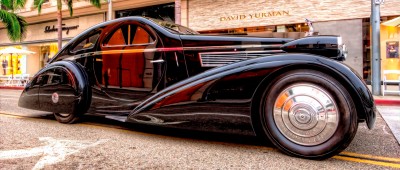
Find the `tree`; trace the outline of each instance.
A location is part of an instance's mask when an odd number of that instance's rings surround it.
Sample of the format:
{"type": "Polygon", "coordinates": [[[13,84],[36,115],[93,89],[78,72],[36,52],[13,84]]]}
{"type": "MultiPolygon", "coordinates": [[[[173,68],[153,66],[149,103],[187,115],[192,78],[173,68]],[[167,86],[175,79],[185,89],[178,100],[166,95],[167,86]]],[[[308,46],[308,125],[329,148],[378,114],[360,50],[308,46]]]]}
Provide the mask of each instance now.
{"type": "MultiPolygon", "coordinates": [[[[58,49],[60,50],[62,46],[62,0],[57,0],[57,21],[58,39],[58,49]]],[[[73,0],[63,0],[66,5],[67,5],[70,15],[71,16],[73,16],[73,0]]],[[[34,0],[34,7],[38,9],[38,13],[40,14],[41,12],[42,4],[46,1],[44,0],[34,0]]],[[[89,0],[90,3],[94,6],[98,8],[102,7],[101,6],[100,0],[89,0]]]]}
{"type": "Polygon", "coordinates": [[[9,39],[14,42],[16,41],[20,41],[25,37],[27,24],[23,17],[18,15],[13,12],[24,7],[26,1],[24,0],[0,0],[0,7],[1,5],[0,12],[0,21],[5,25],[9,39]]]}
{"type": "Polygon", "coordinates": [[[181,24],[181,0],[175,0],[175,23],[177,24],[181,24]]]}

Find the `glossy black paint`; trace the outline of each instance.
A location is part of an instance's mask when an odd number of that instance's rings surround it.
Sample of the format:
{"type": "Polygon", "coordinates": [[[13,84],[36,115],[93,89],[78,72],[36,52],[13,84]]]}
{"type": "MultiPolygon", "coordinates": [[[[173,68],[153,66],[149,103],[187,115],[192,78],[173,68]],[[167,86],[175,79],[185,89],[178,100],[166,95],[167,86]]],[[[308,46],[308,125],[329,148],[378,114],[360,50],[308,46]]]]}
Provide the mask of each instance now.
{"type": "Polygon", "coordinates": [[[281,49],[287,52],[307,53],[319,55],[327,57],[341,61],[345,60],[345,57],[343,53],[347,53],[347,51],[342,51],[341,42],[341,37],[335,36],[314,36],[310,37],[307,37],[298,39],[287,43],[281,46],[281,49]]]}
{"type": "Polygon", "coordinates": [[[81,66],[71,61],[60,61],[52,64],[38,72],[33,78],[32,81],[27,84],[21,95],[18,105],[22,107],[46,111],[61,113],[75,112],[80,113],[85,113],[89,108],[91,101],[91,91],[88,82],[88,77],[81,66]],[[53,100],[53,96],[56,92],[58,96],[58,100],[53,100]],[[30,97],[36,95],[37,97],[34,98],[30,97]]]}
{"type": "Polygon", "coordinates": [[[300,48],[294,50],[288,46],[303,44],[309,42],[312,47],[318,41],[327,44],[338,44],[336,36],[311,37],[295,41],[290,39],[222,36],[186,35],[173,33],[150,20],[139,17],[127,17],[99,24],[85,31],[73,39],[52,59],[48,65],[36,74],[32,80],[26,87],[19,100],[19,106],[27,108],[56,112],[60,112],[59,108],[70,106],[75,111],[82,113],[86,112],[104,115],[108,118],[137,123],[202,130],[237,133],[254,134],[252,115],[262,93],[274,77],[289,70],[298,69],[313,69],[324,72],[339,80],[346,87],[357,106],[357,115],[360,120],[366,120],[368,127],[372,128],[374,123],[376,110],[372,96],[362,79],[350,68],[339,62],[328,58],[337,56],[340,50],[333,46],[313,50],[300,48]],[[40,84],[36,84],[38,77],[43,76],[51,69],[60,69],[65,72],[74,83],[63,86],[52,86],[46,87],[40,84]],[[110,45],[117,33],[121,28],[126,28],[131,34],[121,34],[122,39],[128,40],[125,45],[110,45]],[[67,100],[66,104],[55,103],[50,100],[54,92],[61,93],[60,98],[67,100]],[[135,43],[135,36],[146,34],[146,42],[135,43]],[[302,54],[293,52],[306,52],[302,54]],[[312,53],[320,55],[304,54],[312,53]]]}
{"type": "MultiPolygon", "coordinates": [[[[128,120],[134,122],[138,120],[142,123],[155,124],[162,122],[166,125],[172,124],[174,127],[179,126],[186,126],[195,121],[183,121],[186,120],[198,120],[198,115],[208,115],[213,118],[218,118],[219,121],[214,120],[214,122],[227,122],[237,120],[238,117],[242,117],[247,124],[251,123],[252,104],[258,103],[258,99],[263,90],[262,83],[269,83],[275,76],[294,69],[312,69],[326,72],[341,81],[350,93],[356,103],[363,103],[357,106],[358,115],[359,119],[367,119],[367,123],[368,127],[372,128],[375,117],[375,109],[372,96],[363,83],[362,79],[356,76],[351,69],[338,62],[317,56],[302,54],[281,54],[268,57],[254,59],[223,66],[200,74],[173,85],[160,92],[143,102],[129,115],[128,120]],[[149,115],[150,119],[143,115],[149,115]],[[217,106],[224,106],[220,108],[217,106]]],[[[233,132],[237,132],[246,129],[242,124],[231,124],[230,127],[233,132]]],[[[205,121],[200,124],[206,124],[205,121]]]]}

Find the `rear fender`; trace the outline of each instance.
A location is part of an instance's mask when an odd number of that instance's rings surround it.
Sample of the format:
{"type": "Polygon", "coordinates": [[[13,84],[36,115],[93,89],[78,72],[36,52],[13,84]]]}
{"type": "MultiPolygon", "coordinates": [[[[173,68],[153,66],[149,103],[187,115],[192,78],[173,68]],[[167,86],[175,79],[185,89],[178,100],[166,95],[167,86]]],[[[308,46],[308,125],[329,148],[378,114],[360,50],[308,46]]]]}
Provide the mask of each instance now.
{"type": "MultiPolygon", "coordinates": [[[[60,61],[49,64],[38,72],[27,85],[21,95],[19,102],[19,107],[29,108],[33,108],[26,103],[30,103],[29,102],[26,96],[27,91],[32,89],[32,86],[38,86],[39,89],[41,85],[35,85],[36,82],[33,82],[40,76],[49,70],[60,67],[67,71],[67,73],[73,77],[72,82],[74,91],[72,95],[76,97],[74,107],[72,110],[77,113],[85,113],[90,106],[91,100],[91,89],[89,84],[88,77],[83,67],[79,64],[75,62],[71,61],[60,61]]],[[[42,110],[45,111],[56,112],[56,105],[51,107],[39,108],[37,107],[32,109],[42,110]]]]}

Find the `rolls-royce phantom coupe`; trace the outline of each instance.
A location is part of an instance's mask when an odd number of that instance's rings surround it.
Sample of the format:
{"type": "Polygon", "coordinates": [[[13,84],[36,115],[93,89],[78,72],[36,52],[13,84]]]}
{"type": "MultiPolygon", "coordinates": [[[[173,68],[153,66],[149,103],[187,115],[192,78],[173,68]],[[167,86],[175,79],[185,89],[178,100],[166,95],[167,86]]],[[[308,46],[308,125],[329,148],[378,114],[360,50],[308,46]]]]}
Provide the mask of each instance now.
{"type": "Polygon", "coordinates": [[[353,69],[341,62],[346,58],[346,50],[340,36],[310,36],[294,40],[286,38],[271,38],[225,35],[203,35],[183,26],[165,21],[140,17],[126,17],[98,24],[83,32],[71,40],[27,84],[19,99],[19,107],[53,112],[56,120],[62,123],[74,123],[86,113],[96,114],[119,121],[183,129],[254,135],[271,142],[284,153],[294,156],[311,159],[323,159],[331,157],[347,147],[355,135],[360,122],[365,122],[369,128],[373,128],[376,112],[373,97],[364,82],[353,69]]]}

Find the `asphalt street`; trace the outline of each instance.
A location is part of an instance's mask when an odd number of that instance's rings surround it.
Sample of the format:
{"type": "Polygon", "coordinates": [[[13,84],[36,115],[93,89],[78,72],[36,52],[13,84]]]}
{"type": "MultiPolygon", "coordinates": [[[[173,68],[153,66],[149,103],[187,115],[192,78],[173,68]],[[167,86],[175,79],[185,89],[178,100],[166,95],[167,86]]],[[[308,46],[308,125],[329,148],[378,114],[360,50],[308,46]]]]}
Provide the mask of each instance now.
{"type": "Polygon", "coordinates": [[[392,107],[388,106],[386,107],[378,107],[379,110],[382,117],[383,118],[390,129],[394,136],[397,140],[397,141],[400,146],[400,108],[398,107],[392,107]]]}
{"type": "MultiPolygon", "coordinates": [[[[360,124],[355,138],[346,150],[338,155],[326,160],[318,161],[290,157],[280,152],[272,145],[261,143],[256,137],[180,130],[137,125],[117,122],[88,114],[80,123],[69,125],[58,123],[50,113],[19,108],[17,102],[21,90],[8,90],[0,89],[0,169],[149,169],[389,169],[400,168],[400,146],[390,128],[382,117],[378,114],[374,129],[369,130],[364,123],[360,124]]],[[[377,109],[394,114],[399,111],[400,107],[387,107],[382,106],[377,109]]]]}

